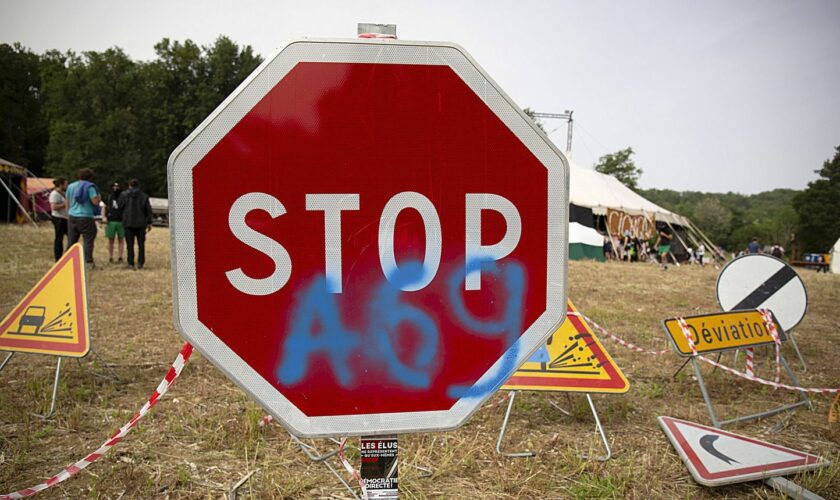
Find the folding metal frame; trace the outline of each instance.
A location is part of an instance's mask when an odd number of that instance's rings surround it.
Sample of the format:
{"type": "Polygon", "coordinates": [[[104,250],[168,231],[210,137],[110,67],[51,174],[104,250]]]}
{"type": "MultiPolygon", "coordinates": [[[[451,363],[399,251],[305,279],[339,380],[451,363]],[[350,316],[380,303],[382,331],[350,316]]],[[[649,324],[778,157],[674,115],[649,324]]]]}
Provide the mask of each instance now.
{"type": "MultiPolygon", "coordinates": [[[[507,452],[503,451],[503,445],[507,427],[516,395],[518,391],[511,391],[508,401],[508,403],[498,437],[495,450],[499,454],[511,458],[535,457],[536,453],[527,450],[523,452],[507,452]]],[[[587,459],[591,458],[598,461],[606,461],[610,459],[612,454],[596,409],[589,393],[585,394],[587,400],[596,424],[596,429],[606,452],[605,456],[591,457],[585,453],[582,458],[587,459]]]]}
{"type": "MultiPolygon", "coordinates": [[[[770,416],[787,411],[792,410],[800,406],[806,405],[810,408],[812,404],[805,391],[800,391],[800,401],[790,404],[782,405],[769,410],[749,415],[741,416],[726,420],[719,420],[716,413],[701,371],[695,356],[692,356],[688,359],[691,361],[695,374],[696,379],[699,385],[707,407],[713,427],[721,428],[725,425],[738,422],[748,421],[770,416]]],[[[780,361],[794,385],[801,386],[796,376],[787,363],[783,355],[780,354],[780,361]]]]}

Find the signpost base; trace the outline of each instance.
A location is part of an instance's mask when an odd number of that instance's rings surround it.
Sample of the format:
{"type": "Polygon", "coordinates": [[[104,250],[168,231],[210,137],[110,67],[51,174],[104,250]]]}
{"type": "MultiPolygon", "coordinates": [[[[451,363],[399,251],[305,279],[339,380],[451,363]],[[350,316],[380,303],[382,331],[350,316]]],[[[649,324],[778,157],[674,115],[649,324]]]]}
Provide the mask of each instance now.
{"type": "MultiPolygon", "coordinates": [[[[338,449],[322,454],[313,446],[302,441],[291,433],[288,433],[290,437],[300,448],[311,461],[324,464],[327,469],[336,477],[354,498],[361,499],[354,489],[344,478],[328,460],[339,453],[338,449]]],[[[336,442],[332,438],[331,441],[336,442]]]]}
{"type": "Polygon", "coordinates": [[[791,342],[793,346],[802,367],[802,373],[807,372],[807,366],[803,356],[797,345],[793,332],[787,332],[788,338],[791,342]]]}
{"type": "Polygon", "coordinates": [[[4,360],[0,366],[0,372],[6,366],[13,356],[14,354],[14,352],[9,352],[4,360]]]}
{"type": "Polygon", "coordinates": [[[54,414],[56,405],[57,393],[62,361],[62,357],[57,357],[57,361],[52,392],[51,402],[50,407],[48,412],[44,414],[40,414],[34,413],[32,415],[39,418],[44,419],[48,419],[54,414]]]}
{"type": "MultiPolygon", "coordinates": [[[[782,412],[791,410],[804,405],[811,407],[811,402],[804,391],[799,391],[800,395],[800,401],[796,403],[779,406],[770,410],[750,415],[742,416],[727,420],[718,420],[699,365],[695,357],[690,358],[695,373],[696,379],[703,395],[713,426],[719,428],[725,425],[738,422],[753,420],[774,415],[782,412]]],[[[780,355],[780,361],[786,372],[795,386],[801,386],[793,371],[791,370],[784,357],[780,355]]]]}
{"type": "Polygon", "coordinates": [[[764,482],[778,491],[796,500],[824,500],[824,498],[782,477],[772,477],[765,480],[764,482]]]}
{"type": "MultiPolygon", "coordinates": [[[[532,451],[516,452],[505,452],[502,448],[507,426],[517,391],[512,391],[509,400],[501,428],[498,437],[496,445],[496,452],[504,456],[512,458],[532,457],[537,455],[532,451]]],[[[586,454],[581,455],[583,459],[593,459],[599,461],[608,461],[611,457],[611,450],[607,440],[596,409],[589,393],[585,394],[587,400],[596,424],[596,429],[607,454],[600,456],[590,456],[586,454]]],[[[566,411],[561,408],[557,407],[562,413],[569,415],[566,411]]]]}

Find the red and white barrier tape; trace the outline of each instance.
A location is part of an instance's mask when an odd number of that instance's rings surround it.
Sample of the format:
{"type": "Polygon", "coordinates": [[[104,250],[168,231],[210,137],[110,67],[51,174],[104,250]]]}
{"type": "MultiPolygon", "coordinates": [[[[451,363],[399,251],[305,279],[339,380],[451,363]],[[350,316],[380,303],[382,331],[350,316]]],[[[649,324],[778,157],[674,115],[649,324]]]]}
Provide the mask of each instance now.
{"type": "Polygon", "coordinates": [[[397,39],[397,36],[392,34],[374,33],[362,33],[358,35],[358,38],[367,39],[397,39]]]}
{"type": "Polygon", "coordinates": [[[768,309],[760,309],[759,311],[775,343],[775,361],[776,365],[775,380],[776,384],[780,382],[780,358],[781,340],[779,334],[772,316],[768,309]]]}
{"type": "Polygon", "coordinates": [[[500,405],[508,400],[512,395],[516,391],[510,390],[500,397],[494,402],[488,403],[481,407],[481,409],[491,409],[500,405]]]}
{"type": "Polygon", "coordinates": [[[831,393],[840,393],[840,388],[807,388],[766,380],[753,375],[749,375],[700,355],[698,355],[692,339],[688,326],[683,318],[679,317],[677,322],[681,329],[694,356],[698,359],[729,373],[745,379],[776,388],[780,388],[802,392],[826,394],[831,393]]]}
{"type": "Polygon", "coordinates": [[[568,312],[567,315],[574,315],[583,318],[588,323],[601,333],[619,344],[627,348],[636,352],[652,355],[662,355],[668,352],[668,348],[660,351],[656,351],[643,348],[624,340],[608,331],[590,318],[579,312],[568,312]]]}
{"type": "Polygon", "coordinates": [[[193,348],[189,343],[185,343],[166,375],[147,401],[130,420],[117,431],[111,438],[107,440],[95,451],[84,458],[70,465],[44,482],[35,486],[4,495],[0,495],[0,500],[18,499],[28,497],[55,485],[73,476],[100,458],[128,434],[169,389],[181,372],[191,355],[193,348]]]}
{"type": "Polygon", "coordinates": [[[744,351],[746,351],[746,363],[745,374],[749,376],[755,376],[754,369],[754,348],[748,348],[744,351]]]}
{"type": "Polygon", "coordinates": [[[345,457],[344,450],[347,439],[346,437],[341,440],[338,452],[338,455],[344,467],[358,483],[360,487],[362,495],[361,498],[366,499],[368,498],[366,487],[359,471],[354,468],[345,457]]]}

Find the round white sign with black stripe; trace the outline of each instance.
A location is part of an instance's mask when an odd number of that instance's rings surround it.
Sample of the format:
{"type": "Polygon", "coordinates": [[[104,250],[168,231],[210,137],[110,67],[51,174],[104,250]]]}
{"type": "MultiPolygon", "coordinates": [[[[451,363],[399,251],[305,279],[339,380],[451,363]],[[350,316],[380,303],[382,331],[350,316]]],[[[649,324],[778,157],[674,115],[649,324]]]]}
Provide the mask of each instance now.
{"type": "Polygon", "coordinates": [[[719,305],[725,311],[744,309],[766,308],[771,310],[785,331],[789,331],[799,324],[805,314],[807,307],[807,295],[804,284],[794,269],[778,258],[764,254],[750,254],[735,259],[726,265],[718,276],[716,288],[719,305]]]}

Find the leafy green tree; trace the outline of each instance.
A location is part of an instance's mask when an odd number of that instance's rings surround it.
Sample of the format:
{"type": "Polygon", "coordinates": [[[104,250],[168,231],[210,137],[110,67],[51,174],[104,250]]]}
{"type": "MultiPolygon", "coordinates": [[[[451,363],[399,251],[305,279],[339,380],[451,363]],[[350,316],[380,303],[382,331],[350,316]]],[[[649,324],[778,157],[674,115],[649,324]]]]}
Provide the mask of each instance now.
{"type": "Polygon", "coordinates": [[[633,148],[629,147],[628,148],[609,154],[602,156],[595,166],[595,170],[602,173],[615,176],[621,182],[631,189],[637,189],[637,184],[640,177],[643,173],[642,169],[636,166],[632,158],[631,158],[634,153],[633,148]]]}
{"type": "Polygon", "coordinates": [[[46,61],[42,70],[43,90],[46,98],[44,112],[50,123],[50,140],[46,151],[48,171],[54,175],[71,176],[80,167],[91,167],[97,172],[96,180],[101,186],[116,181],[126,182],[129,178],[144,172],[143,158],[146,152],[141,147],[138,138],[145,133],[137,116],[137,93],[142,87],[137,70],[138,65],[118,47],[101,52],[87,52],[82,55],[49,53],[45,57],[46,61]]]}
{"type": "Polygon", "coordinates": [[[821,176],[817,180],[810,182],[805,190],[796,195],[793,200],[793,206],[798,216],[797,232],[796,236],[802,250],[808,252],[824,252],[831,248],[840,235],[840,146],[836,146],[834,156],[824,162],[822,169],[815,171],[821,176]]]}
{"type": "Polygon", "coordinates": [[[126,182],[135,177],[141,180],[146,191],[155,196],[166,196],[166,162],[173,149],[262,62],[249,46],[241,48],[226,37],[219,37],[213,45],[201,48],[189,40],[181,42],[164,39],[155,46],[157,58],[150,62],[135,62],[117,47],[101,52],[86,52],[80,55],[50,51],[41,58],[40,71],[43,116],[49,124],[49,142],[45,149],[47,169],[51,175],[71,176],[82,166],[95,168],[99,185],[104,186],[114,181],[126,182]]]}
{"type": "Polygon", "coordinates": [[[41,174],[44,161],[44,151],[48,138],[47,124],[41,113],[42,98],[40,90],[41,82],[39,69],[40,57],[18,44],[10,45],[0,43],[0,157],[29,168],[37,174],[41,174]]]}
{"type": "Polygon", "coordinates": [[[797,191],[786,189],[778,189],[752,195],[745,195],[737,193],[706,193],[691,191],[680,192],[664,189],[640,190],[642,195],[663,207],[690,218],[705,232],[718,244],[729,250],[744,249],[751,238],[756,237],[766,244],[778,243],[787,247],[796,226],[796,216],[792,206],[792,200],[797,191]],[[715,214],[718,207],[708,209],[713,203],[721,207],[731,215],[729,230],[723,230],[723,226],[713,224],[717,218],[708,214],[715,214]]]}
{"type": "Polygon", "coordinates": [[[694,207],[693,214],[693,220],[707,235],[713,242],[722,241],[727,238],[731,230],[732,218],[732,214],[730,210],[723,206],[723,204],[714,197],[707,197],[702,200],[694,207]]]}

